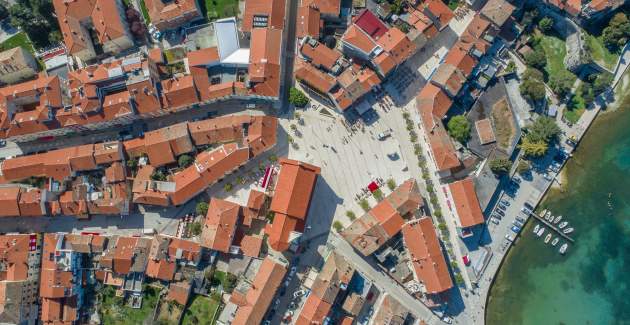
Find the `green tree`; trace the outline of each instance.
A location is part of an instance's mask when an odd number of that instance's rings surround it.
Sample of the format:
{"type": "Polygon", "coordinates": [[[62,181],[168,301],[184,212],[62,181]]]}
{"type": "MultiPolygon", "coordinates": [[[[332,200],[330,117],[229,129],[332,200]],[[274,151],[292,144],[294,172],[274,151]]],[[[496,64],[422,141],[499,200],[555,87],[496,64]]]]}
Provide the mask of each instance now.
{"type": "Polygon", "coordinates": [[[359,204],[364,211],[366,212],[370,210],[370,207],[368,201],[365,199],[361,199],[359,202],[359,204]]]}
{"type": "Polygon", "coordinates": [[[155,170],[151,176],[151,179],[155,181],[166,181],[166,175],[160,170],[155,170]]]}
{"type": "Polygon", "coordinates": [[[521,159],[520,159],[518,164],[517,167],[517,171],[519,174],[523,174],[530,170],[531,169],[531,165],[527,160],[521,159]]]}
{"type": "Polygon", "coordinates": [[[512,163],[509,159],[501,158],[497,158],[492,160],[491,160],[489,164],[490,169],[496,174],[505,174],[509,172],[512,165],[512,163]]]}
{"type": "Polygon", "coordinates": [[[340,232],[343,230],[343,226],[341,222],[337,221],[334,221],[333,223],[333,227],[335,230],[335,231],[339,233],[340,232]]]}
{"type": "Polygon", "coordinates": [[[543,142],[547,144],[558,136],[561,131],[554,118],[542,116],[536,120],[528,130],[526,138],[530,143],[534,143],[543,142]]]}
{"type": "Polygon", "coordinates": [[[194,161],[194,159],[190,156],[186,154],[182,154],[178,159],[178,164],[180,168],[185,168],[191,165],[194,161]]]}
{"type": "Polygon", "coordinates": [[[547,16],[539,20],[538,27],[542,32],[547,33],[552,30],[554,22],[554,21],[551,17],[547,16]]]}
{"type": "Polygon", "coordinates": [[[525,61],[528,66],[536,69],[540,70],[544,69],[547,63],[547,60],[544,51],[541,50],[543,49],[536,49],[524,55],[525,61]]]}
{"type": "Polygon", "coordinates": [[[627,43],[630,36],[630,22],[627,16],[623,12],[619,12],[611,19],[607,27],[603,29],[602,36],[605,45],[610,49],[614,51],[617,51],[627,43]]]}
{"type": "Polygon", "coordinates": [[[471,127],[469,122],[464,115],[458,115],[451,118],[447,124],[448,132],[452,137],[461,142],[464,143],[469,139],[470,135],[471,127]]]}
{"type": "Polygon", "coordinates": [[[53,15],[55,11],[52,5],[52,1],[38,0],[19,0],[9,8],[9,14],[11,18],[11,24],[18,27],[26,33],[35,46],[39,48],[48,46],[52,42],[60,38],[59,27],[57,20],[53,15]]]}
{"type": "Polygon", "coordinates": [[[573,81],[570,74],[558,74],[556,75],[551,75],[550,77],[549,84],[550,88],[554,91],[554,93],[560,97],[563,97],[569,93],[573,85],[573,81]]]}
{"type": "Polygon", "coordinates": [[[295,87],[291,87],[289,93],[289,102],[295,106],[298,107],[304,107],[309,101],[308,97],[301,91],[295,87]]]}
{"type": "Polygon", "coordinates": [[[525,138],[519,147],[521,148],[526,156],[536,157],[540,157],[545,155],[547,151],[548,147],[548,144],[542,141],[537,142],[533,142],[525,138]]]}
{"type": "Polygon", "coordinates": [[[387,183],[387,187],[392,191],[395,190],[396,186],[396,183],[394,179],[393,178],[389,178],[386,183],[387,183]]]}
{"type": "Polygon", "coordinates": [[[352,221],[354,221],[356,218],[356,216],[354,212],[349,210],[347,211],[346,212],[346,216],[352,221]]]}
{"type": "Polygon", "coordinates": [[[192,236],[197,236],[201,234],[202,230],[202,226],[200,222],[192,222],[190,226],[190,231],[192,236]]]}
{"type": "Polygon", "coordinates": [[[528,68],[523,74],[521,83],[519,89],[522,95],[527,99],[534,101],[540,101],[546,97],[545,90],[542,72],[536,69],[528,68]]]}
{"type": "Polygon", "coordinates": [[[202,201],[197,203],[195,210],[197,214],[198,215],[206,216],[208,209],[208,203],[202,201]]]}
{"type": "Polygon", "coordinates": [[[604,72],[597,75],[593,83],[593,90],[596,95],[600,94],[611,86],[613,81],[613,76],[612,74],[608,72],[604,72]]]}

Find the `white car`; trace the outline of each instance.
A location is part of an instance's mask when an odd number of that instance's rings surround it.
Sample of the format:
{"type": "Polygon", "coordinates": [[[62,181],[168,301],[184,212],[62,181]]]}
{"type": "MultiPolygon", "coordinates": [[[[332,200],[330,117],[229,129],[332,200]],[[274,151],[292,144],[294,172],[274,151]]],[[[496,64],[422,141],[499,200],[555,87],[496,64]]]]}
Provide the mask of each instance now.
{"type": "Polygon", "coordinates": [[[306,292],[305,290],[301,289],[302,290],[297,290],[299,291],[294,292],[293,297],[296,298],[303,296],[306,292]]]}
{"type": "Polygon", "coordinates": [[[378,139],[379,140],[383,140],[390,136],[391,136],[391,131],[389,130],[385,130],[387,131],[382,132],[377,135],[378,139]]]}

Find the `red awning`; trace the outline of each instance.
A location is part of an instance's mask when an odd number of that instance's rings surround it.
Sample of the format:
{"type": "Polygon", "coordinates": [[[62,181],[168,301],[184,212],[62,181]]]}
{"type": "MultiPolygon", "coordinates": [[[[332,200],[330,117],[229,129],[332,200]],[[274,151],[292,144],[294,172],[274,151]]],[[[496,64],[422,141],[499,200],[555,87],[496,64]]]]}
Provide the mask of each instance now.
{"type": "Polygon", "coordinates": [[[368,186],[368,190],[369,188],[370,192],[374,192],[379,189],[379,185],[375,182],[373,180],[368,186]]]}

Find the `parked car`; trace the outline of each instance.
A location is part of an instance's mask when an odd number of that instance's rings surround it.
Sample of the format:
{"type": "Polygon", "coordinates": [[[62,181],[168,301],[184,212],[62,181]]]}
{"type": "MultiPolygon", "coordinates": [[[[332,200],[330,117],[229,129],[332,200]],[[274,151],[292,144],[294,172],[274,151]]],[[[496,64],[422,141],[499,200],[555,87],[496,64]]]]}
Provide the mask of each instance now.
{"type": "Polygon", "coordinates": [[[509,200],[504,200],[506,199],[500,201],[500,202],[505,205],[508,206],[510,206],[510,204],[509,200]]]}
{"type": "Polygon", "coordinates": [[[299,291],[294,292],[293,297],[296,298],[303,296],[306,292],[305,290],[301,289],[302,290],[297,290],[299,291]]]}
{"type": "Polygon", "coordinates": [[[505,212],[504,212],[500,210],[496,210],[496,213],[502,216],[505,216],[505,212]]]}
{"type": "Polygon", "coordinates": [[[518,216],[516,216],[516,220],[524,224],[526,220],[522,217],[518,216]]]}
{"type": "Polygon", "coordinates": [[[380,139],[381,141],[387,138],[387,137],[391,136],[391,131],[389,130],[385,130],[387,131],[382,132],[377,135],[379,141],[380,139]]]}
{"type": "Polygon", "coordinates": [[[520,232],[521,228],[517,226],[512,226],[511,229],[514,233],[518,234],[520,232]]]}
{"type": "Polygon", "coordinates": [[[499,224],[500,220],[494,217],[492,217],[491,220],[491,222],[497,225],[499,224]]]}

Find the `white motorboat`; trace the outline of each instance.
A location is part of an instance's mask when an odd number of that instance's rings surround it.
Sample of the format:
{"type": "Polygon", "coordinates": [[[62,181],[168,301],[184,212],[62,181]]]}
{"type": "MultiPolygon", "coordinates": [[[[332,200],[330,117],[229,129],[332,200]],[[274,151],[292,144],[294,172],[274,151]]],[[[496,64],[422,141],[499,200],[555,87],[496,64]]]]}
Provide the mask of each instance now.
{"type": "Polygon", "coordinates": [[[551,211],[547,211],[546,215],[545,215],[544,219],[548,221],[552,218],[551,211]]]}
{"type": "Polygon", "coordinates": [[[549,243],[550,239],[551,241],[552,236],[551,232],[545,237],[544,242],[545,244],[549,243]]]}
{"type": "Polygon", "coordinates": [[[562,216],[560,215],[556,217],[553,221],[554,225],[555,224],[559,223],[562,219],[562,216]]]}
{"type": "Polygon", "coordinates": [[[537,237],[541,237],[545,231],[545,228],[543,227],[541,227],[537,233],[537,235],[536,233],[537,237]]]}
{"type": "Polygon", "coordinates": [[[566,251],[568,247],[568,244],[566,243],[562,245],[559,250],[560,254],[565,254],[566,251]]]}
{"type": "Polygon", "coordinates": [[[560,230],[561,229],[562,229],[568,225],[568,222],[566,221],[561,222],[558,226],[560,230]]]}
{"type": "Polygon", "coordinates": [[[558,244],[559,240],[559,238],[557,237],[553,239],[551,243],[552,246],[556,246],[558,244]]]}
{"type": "Polygon", "coordinates": [[[540,224],[536,224],[533,230],[533,233],[536,234],[537,234],[537,233],[539,230],[541,226],[540,224]]]}
{"type": "Polygon", "coordinates": [[[544,218],[548,210],[546,209],[545,209],[538,215],[542,218],[544,218]]]}
{"type": "Polygon", "coordinates": [[[565,234],[568,234],[574,231],[574,228],[570,227],[563,230],[564,235],[565,234]]]}

